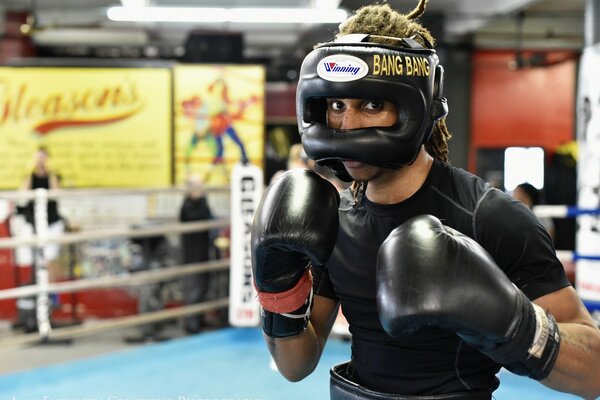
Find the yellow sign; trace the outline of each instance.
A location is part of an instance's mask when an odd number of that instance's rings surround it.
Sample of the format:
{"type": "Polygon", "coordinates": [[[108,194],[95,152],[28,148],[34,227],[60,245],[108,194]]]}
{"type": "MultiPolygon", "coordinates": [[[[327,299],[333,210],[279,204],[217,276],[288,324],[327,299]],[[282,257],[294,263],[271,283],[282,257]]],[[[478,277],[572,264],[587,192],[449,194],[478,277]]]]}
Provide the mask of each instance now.
{"type": "Polygon", "coordinates": [[[265,74],[264,67],[256,65],[238,66],[212,65],[182,65],[174,67],[175,161],[175,183],[181,183],[191,174],[200,176],[207,184],[228,184],[232,166],[237,163],[248,162],[262,167],[264,155],[264,100],[265,74]]]}
{"type": "Polygon", "coordinates": [[[0,189],[16,188],[31,171],[33,158],[36,148],[43,146],[49,150],[52,170],[61,177],[61,187],[133,187],[168,186],[171,182],[171,72],[166,69],[119,68],[0,68],[0,158],[3,166],[0,170],[0,189]]]}

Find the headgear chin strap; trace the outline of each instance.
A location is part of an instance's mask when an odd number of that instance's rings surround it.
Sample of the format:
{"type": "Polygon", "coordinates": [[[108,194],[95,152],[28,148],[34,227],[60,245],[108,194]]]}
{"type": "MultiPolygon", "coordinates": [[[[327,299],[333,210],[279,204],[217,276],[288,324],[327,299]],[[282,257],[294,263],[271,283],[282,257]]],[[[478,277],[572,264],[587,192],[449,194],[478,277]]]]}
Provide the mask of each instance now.
{"type": "Polygon", "coordinates": [[[443,69],[434,50],[422,46],[411,38],[397,39],[398,47],[369,42],[375,36],[364,34],[344,35],[335,41],[320,45],[307,55],[301,67],[296,97],[298,125],[304,148],[308,156],[321,165],[328,166],[337,176],[346,181],[352,180],[340,161],[347,160],[356,160],[372,165],[387,168],[399,168],[415,161],[422,144],[426,143],[432,134],[434,123],[447,115],[448,110],[446,100],[443,96],[443,69]],[[333,129],[327,126],[327,98],[356,98],[393,101],[398,109],[398,121],[390,127],[373,127],[357,129],[333,129]]]}

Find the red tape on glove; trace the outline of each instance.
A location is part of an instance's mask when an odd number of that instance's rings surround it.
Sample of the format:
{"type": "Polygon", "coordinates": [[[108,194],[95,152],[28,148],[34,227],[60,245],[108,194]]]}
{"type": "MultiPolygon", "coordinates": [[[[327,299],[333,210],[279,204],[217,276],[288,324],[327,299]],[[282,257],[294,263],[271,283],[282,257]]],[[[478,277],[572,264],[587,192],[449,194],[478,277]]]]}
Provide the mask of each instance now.
{"type": "Polygon", "coordinates": [[[287,291],[274,293],[266,292],[258,292],[258,299],[262,307],[266,310],[275,313],[290,313],[297,310],[305,304],[311,290],[313,282],[312,274],[308,268],[295,286],[287,291]]]}

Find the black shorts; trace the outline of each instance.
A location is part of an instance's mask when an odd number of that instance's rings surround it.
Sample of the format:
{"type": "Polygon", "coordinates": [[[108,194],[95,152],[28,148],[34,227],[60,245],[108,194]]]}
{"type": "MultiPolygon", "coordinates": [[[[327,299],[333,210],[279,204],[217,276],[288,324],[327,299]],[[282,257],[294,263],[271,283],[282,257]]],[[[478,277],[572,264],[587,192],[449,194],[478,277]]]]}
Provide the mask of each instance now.
{"type": "Polygon", "coordinates": [[[482,391],[469,391],[438,395],[416,396],[392,394],[377,392],[360,385],[352,381],[352,368],[350,362],[334,365],[330,371],[330,400],[492,400],[492,393],[498,386],[482,391]]]}

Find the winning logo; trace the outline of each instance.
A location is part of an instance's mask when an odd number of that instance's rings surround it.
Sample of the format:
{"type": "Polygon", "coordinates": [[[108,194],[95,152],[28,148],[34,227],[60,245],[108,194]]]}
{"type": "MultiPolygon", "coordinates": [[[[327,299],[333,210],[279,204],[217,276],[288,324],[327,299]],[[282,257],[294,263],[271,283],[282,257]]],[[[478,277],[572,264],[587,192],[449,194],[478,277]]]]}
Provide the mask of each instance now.
{"type": "Polygon", "coordinates": [[[322,59],[317,66],[317,74],[323,79],[335,82],[344,82],[357,80],[367,75],[368,71],[368,65],[362,60],[356,57],[348,55],[339,54],[328,56],[322,59]]]}

